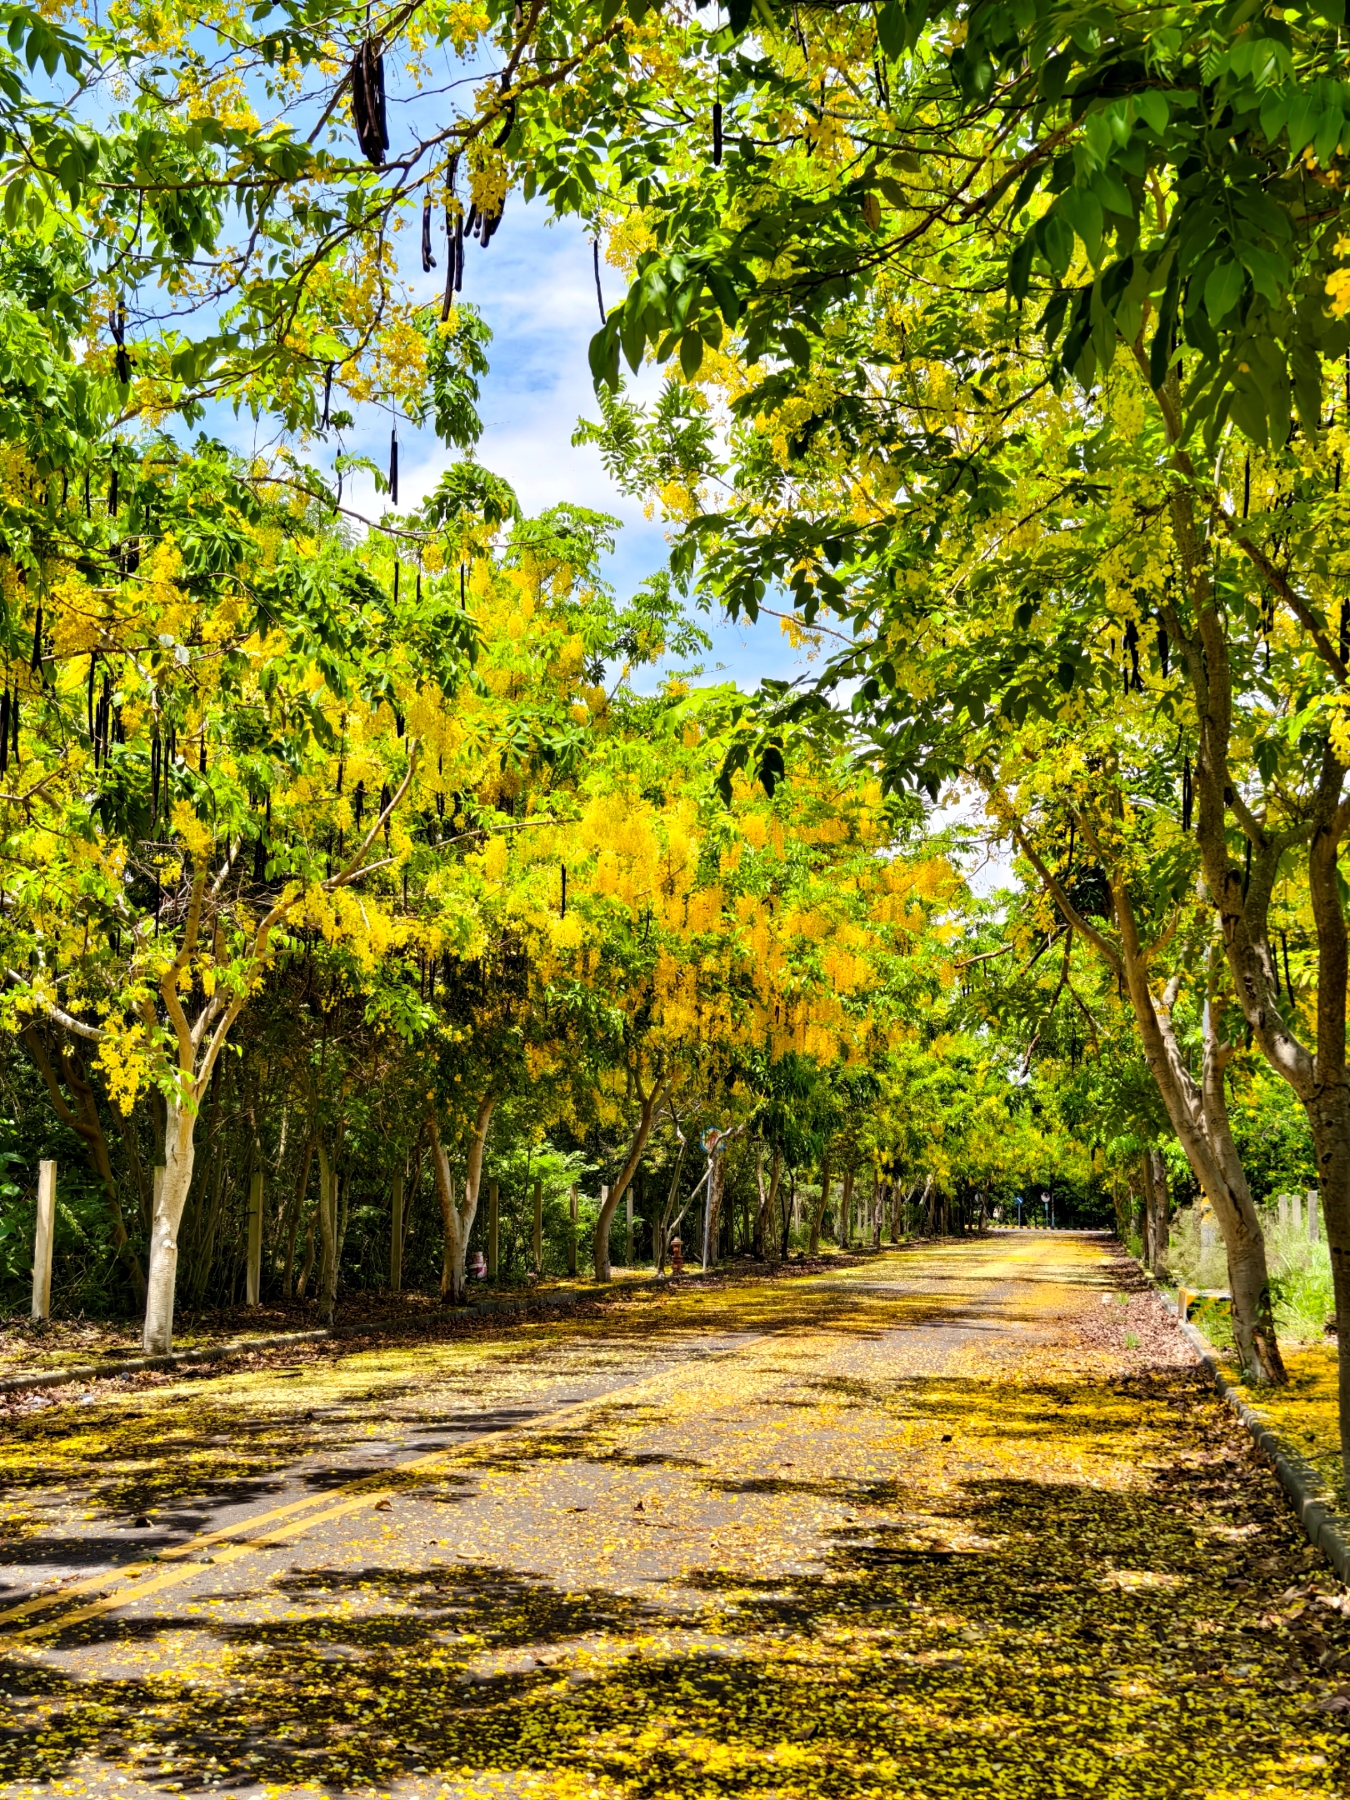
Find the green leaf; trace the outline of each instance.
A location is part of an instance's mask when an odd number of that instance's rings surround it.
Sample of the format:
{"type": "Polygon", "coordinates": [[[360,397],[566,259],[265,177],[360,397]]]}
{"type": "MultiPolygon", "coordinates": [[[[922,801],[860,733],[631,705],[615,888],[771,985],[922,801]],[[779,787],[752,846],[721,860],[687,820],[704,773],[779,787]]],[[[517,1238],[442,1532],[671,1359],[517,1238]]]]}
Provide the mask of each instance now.
{"type": "Polygon", "coordinates": [[[1166,131],[1170,110],[1166,97],[1156,89],[1148,89],[1133,96],[1133,102],[1138,115],[1157,136],[1162,137],[1166,131]]]}
{"type": "Polygon", "coordinates": [[[876,25],[877,39],[883,53],[889,61],[896,61],[902,54],[906,46],[905,14],[899,0],[886,0],[877,13],[876,25]]]}
{"type": "Polygon", "coordinates": [[[680,364],[686,378],[691,380],[697,375],[703,359],[704,349],[704,340],[697,331],[689,330],[684,333],[680,340],[680,364]]]}
{"type": "Polygon", "coordinates": [[[1232,261],[1225,261],[1217,264],[1210,272],[1204,286],[1203,299],[1205,311],[1216,326],[1237,304],[1245,284],[1245,274],[1240,264],[1232,261]]]}

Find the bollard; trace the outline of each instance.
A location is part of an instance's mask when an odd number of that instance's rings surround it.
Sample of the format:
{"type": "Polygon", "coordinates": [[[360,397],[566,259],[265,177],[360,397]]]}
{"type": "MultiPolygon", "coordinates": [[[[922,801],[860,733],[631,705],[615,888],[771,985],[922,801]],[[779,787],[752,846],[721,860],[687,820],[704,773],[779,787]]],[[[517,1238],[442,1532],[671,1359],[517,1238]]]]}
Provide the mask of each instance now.
{"type": "Polygon", "coordinates": [[[50,1313],[50,1291],[54,1236],[57,1163],[53,1160],[41,1160],[39,1166],[32,1294],[32,1317],[34,1321],[46,1320],[50,1313]]]}
{"type": "Polygon", "coordinates": [[[488,1197],[488,1282],[495,1284],[498,1278],[499,1256],[499,1183],[494,1180],[489,1184],[488,1197]]]}

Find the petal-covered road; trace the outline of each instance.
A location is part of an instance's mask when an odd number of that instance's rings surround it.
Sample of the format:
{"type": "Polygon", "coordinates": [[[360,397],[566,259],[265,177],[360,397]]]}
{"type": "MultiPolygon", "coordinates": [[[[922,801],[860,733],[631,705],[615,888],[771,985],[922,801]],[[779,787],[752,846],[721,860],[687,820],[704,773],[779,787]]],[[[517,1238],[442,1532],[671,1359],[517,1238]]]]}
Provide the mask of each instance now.
{"type": "Polygon", "coordinates": [[[1270,1474],[1194,1372],[1190,1353],[1102,1239],[1028,1233],[904,1250],[828,1275],[635,1297],[586,1316],[351,1354],[327,1345],[214,1377],[158,1378],[10,1411],[0,1458],[0,1785],[5,1793],[657,1796],[1200,1796],[1291,1800],[1350,1792],[1350,1626],[1340,1591],[1299,1535],[1270,1474]]]}

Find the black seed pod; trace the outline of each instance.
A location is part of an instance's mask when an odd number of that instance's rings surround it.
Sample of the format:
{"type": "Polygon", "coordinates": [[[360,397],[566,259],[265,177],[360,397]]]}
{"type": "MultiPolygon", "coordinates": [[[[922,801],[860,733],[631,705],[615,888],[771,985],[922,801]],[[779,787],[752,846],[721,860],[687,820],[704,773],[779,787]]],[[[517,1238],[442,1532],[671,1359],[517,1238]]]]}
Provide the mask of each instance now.
{"type": "Polygon", "coordinates": [[[720,99],[713,102],[712,115],[712,160],[714,167],[720,167],[723,152],[722,107],[720,99]]]}
{"type": "Polygon", "coordinates": [[[437,266],[432,249],[431,236],[432,202],[429,196],[424,202],[422,221],[422,231],[421,250],[423,272],[429,272],[437,266]]]}
{"type": "Polygon", "coordinates": [[[353,123],[362,153],[374,167],[382,167],[389,142],[387,129],[383,56],[375,40],[367,38],[359,48],[351,66],[352,106],[353,123]]]}
{"type": "Polygon", "coordinates": [[[398,460],[398,442],[395,428],[391,432],[389,472],[389,489],[391,504],[397,507],[398,501],[398,479],[399,475],[398,460]]]}

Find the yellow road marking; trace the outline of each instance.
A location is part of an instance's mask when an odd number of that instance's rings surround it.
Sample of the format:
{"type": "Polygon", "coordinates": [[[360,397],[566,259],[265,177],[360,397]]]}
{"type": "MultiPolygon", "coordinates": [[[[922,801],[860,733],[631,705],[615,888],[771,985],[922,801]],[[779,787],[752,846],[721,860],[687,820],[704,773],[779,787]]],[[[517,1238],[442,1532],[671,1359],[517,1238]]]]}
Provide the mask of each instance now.
{"type": "MultiPolygon", "coordinates": [[[[186,1559],[198,1551],[302,1511],[307,1515],[271,1532],[229,1545],[208,1567],[231,1563],[256,1550],[273,1547],[310,1528],[397,1495],[406,1484],[401,1478],[397,1486],[361,1487],[375,1478],[367,1475],[352,1483],[272,1509],[158,1553],[155,1561],[124,1566],[84,1580],[51,1594],[35,1597],[0,1614],[0,1624],[39,1610],[50,1610],[76,1595],[113,1584],[113,1592],[71,1612],[6,1635],[6,1642],[18,1642],[111,1611],[198,1576],[203,1566],[191,1562],[145,1580],[158,1562],[186,1559]],[[336,1494],[348,1496],[337,1505],[324,1505],[336,1494]]],[[[535,1426],[553,1428],[558,1422],[648,1385],[658,1377],[643,1380],[521,1423],[478,1434],[467,1442],[421,1455],[397,1466],[392,1472],[400,1477],[426,1471],[495,1439],[512,1436],[535,1426]]]]}
{"type": "MultiPolygon", "coordinates": [[[[156,1565],[182,1561],[215,1544],[228,1546],[209,1566],[217,1567],[240,1560],[253,1551],[274,1547],[302,1531],[395,1496],[405,1484],[403,1478],[423,1472],[492,1441],[536,1428],[552,1429],[561,1421],[658,1382],[668,1371],[657,1374],[534,1419],[475,1435],[471,1440],[413,1458],[390,1471],[401,1479],[398,1486],[364,1487],[376,1477],[366,1475],[353,1482],[276,1507],[160,1551],[153,1560],[123,1566],[30,1599],[0,1613],[0,1624],[63,1605],[71,1598],[111,1586],[113,1591],[88,1605],[5,1636],[14,1643],[103,1614],[194,1578],[204,1566],[193,1562],[153,1575],[156,1565]],[[285,1518],[293,1521],[279,1530],[253,1536],[262,1527],[285,1518]],[[336,1505],[326,1505],[335,1494],[348,1496],[336,1505]]],[[[806,1279],[811,1282],[849,1273],[829,1271],[806,1279]]]]}

